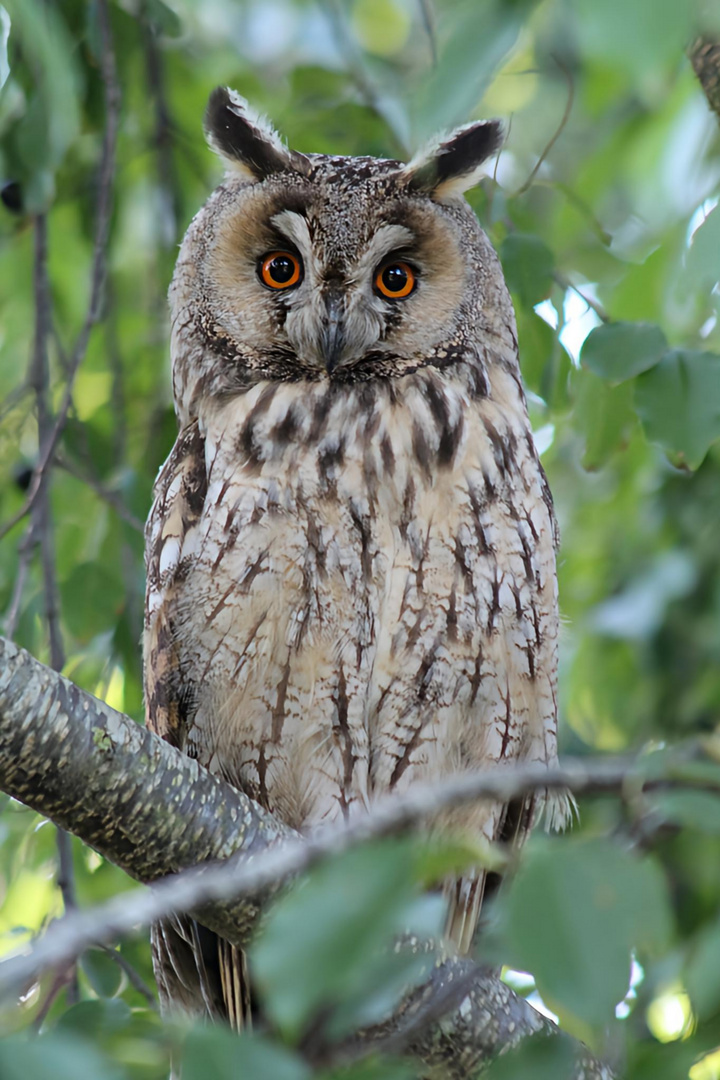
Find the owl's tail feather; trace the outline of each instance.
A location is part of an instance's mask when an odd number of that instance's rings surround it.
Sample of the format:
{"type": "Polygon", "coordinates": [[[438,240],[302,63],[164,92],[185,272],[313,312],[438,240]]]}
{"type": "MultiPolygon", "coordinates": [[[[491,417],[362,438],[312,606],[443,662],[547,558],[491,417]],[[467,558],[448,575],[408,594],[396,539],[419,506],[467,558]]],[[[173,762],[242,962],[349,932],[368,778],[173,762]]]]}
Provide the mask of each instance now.
{"type": "Polygon", "coordinates": [[[472,947],[485,891],[487,875],[485,871],[480,871],[448,883],[445,890],[449,898],[449,905],[446,929],[446,935],[461,955],[469,953],[472,947]]]}
{"type": "MultiPolygon", "coordinates": [[[[497,873],[479,869],[447,884],[445,891],[449,898],[446,936],[454,943],[460,954],[468,954],[472,949],[480,919],[482,905],[498,888],[501,879],[497,873]]],[[[536,816],[537,804],[533,795],[509,803],[499,814],[493,842],[515,850],[521,847],[533,824],[536,816]]]]}
{"type": "Polygon", "coordinates": [[[542,802],[540,820],[546,831],[563,831],[577,821],[579,816],[577,803],[571,792],[563,791],[546,792],[542,802]]]}
{"type": "Polygon", "coordinates": [[[151,931],[153,965],[163,1013],[181,1012],[194,1017],[225,1021],[237,1030],[247,1027],[251,1020],[250,988],[245,954],[187,916],[175,916],[155,924],[151,931]]]}
{"type": "Polygon", "coordinates": [[[231,1027],[237,1031],[251,1026],[252,1018],[249,976],[246,953],[223,939],[218,938],[219,965],[223,997],[227,1011],[227,1018],[231,1027]]]}

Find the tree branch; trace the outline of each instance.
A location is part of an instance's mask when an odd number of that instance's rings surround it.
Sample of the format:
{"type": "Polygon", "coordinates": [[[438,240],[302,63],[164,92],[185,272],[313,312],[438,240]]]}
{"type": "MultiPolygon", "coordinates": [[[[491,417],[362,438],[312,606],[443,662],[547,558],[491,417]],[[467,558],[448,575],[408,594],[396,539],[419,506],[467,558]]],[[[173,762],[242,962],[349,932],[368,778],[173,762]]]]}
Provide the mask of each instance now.
{"type": "MultiPolygon", "coordinates": [[[[44,445],[52,428],[53,419],[50,401],[50,369],[48,353],[48,342],[52,327],[52,305],[48,267],[47,219],[45,214],[39,214],[34,221],[34,253],[33,290],[35,302],[35,331],[33,351],[29,374],[29,381],[35,393],[39,447],[44,445]]],[[[36,499],[31,511],[31,519],[28,531],[29,537],[38,537],[43,582],[44,612],[48,635],[51,666],[56,671],[61,671],[66,661],[60,625],[59,596],[55,560],[54,527],[50,500],[51,470],[50,464],[43,474],[36,499]]],[[[76,906],[71,840],[66,830],[58,829],[56,838],[58,853],[58,869],[57,880],[66,913],[76,906]]],[[[76,971],[74,965],[67,978],[67,1001],[72,1004],[78,1000],[78,985],[76,971]]]]}
{"type": "MultiPolygon", "coordinates": [[[[251,854],[293,834],[236,789],[218,780],[188,757],[32,658],[27,652],[0,637],[0,788],[74,834],[139,881],[150,882],[199,863],[227,858],[237,851],[251,854]]],[[[230,903],[208,913],[207,926],[240,944],[247,940],[247,925],[255,919],[247,903],[230,903]]]]}
{"type": "Polygon", "coordinates": [[[140,23],[143,33],[147,84],[154,111],[154,130],[153,139],[156,156],[158,178],[164,213],[161,223],[161,242],[165,248],[171,248],[176,242],[176,233],[181,214],[182,200],[173,159],[173,125],[167,98],[165,82],[164,57],[158,40],[158,30],[150,16],[149,5],[146,0],[140,11],[140,23]]]}
{"type": "MultiPolygon", "coordinates": [[[[78,467],[70,458],[63,456],[58,453],[55,457],[55,464],[90,488],[101,500],[107,503],[118,516],[122,520],[136,532],[143,534],[144,530],[144,524],[127,506],[119,492],[106,485],[100,480],[78,467]]],[[[117,460],[123,460],[118,455],[117,460]]]]}
{"type": "MultiPolygon", "coordinates": [[[[13,644],[0,637],[0,788],[71,831],[139,880],[156,883],[152,889],[126,893],[95,909],[73,912],[52,927],[29,953],[9,958],[0,965],[0,994],[20,990],[48,967],[61,967],[90,944],[106,942],[172,912],[188,912],[238,946],[248,943],[261,907],[286,879],[359,842],[391,833],[436,814],[440,809],[483,796],[504,801],[541,788],[594,792],[619,791],[633,774],[632,762],[573,763],[552,770],[536,765],[454,777],[440,785],[416,785],[404,796],[380,802],[368,815],[301,840],[240,792],[208,773],[194,761],[52,671],[13,644]],[[173,877],[166,877],[182,867],[197,867],[173,877]],[[196,866],[228,859],[223,865],[196,866]]],[[[407,997],[400,1017],[366,1040],[396,1038],[447,1077],[461,1077],[511,1043],[548,1026],[529,1005],[493,976],[473,968],[472,960],[452,958],[439,961],[428,984],[407,997]],[[432,1023],[439,1002],[453,1011],[432,1023]],[[452,997],[461,984],[462,1002],[452,997]]],[[[609,1080],[611,1073],[597,1063],[584,1067],[586,1080],[609,1080]]]]}
{"type": "Polygon", "coordinates": [[[44,439],[39,441],[39,454],[26,500],[20,510],[0,528],[0,540],[30,512],[43,487],[46,472],[51,466],[55,451],[63,432],[71,405],[75,379],[86,354],[92,330],[100,318],[106,271],[108,242],[112,207],[112,189],[115,167],[115,156],[120,114],[120,91],[111,34],[110,17],[106,0],[99,0],[97,11],[102,46],[101,65],[106,115],[99,180],[97,208],[90,281],[90,295],[86,314],[68,365],[66,385],[58,412],[44,439]]]}

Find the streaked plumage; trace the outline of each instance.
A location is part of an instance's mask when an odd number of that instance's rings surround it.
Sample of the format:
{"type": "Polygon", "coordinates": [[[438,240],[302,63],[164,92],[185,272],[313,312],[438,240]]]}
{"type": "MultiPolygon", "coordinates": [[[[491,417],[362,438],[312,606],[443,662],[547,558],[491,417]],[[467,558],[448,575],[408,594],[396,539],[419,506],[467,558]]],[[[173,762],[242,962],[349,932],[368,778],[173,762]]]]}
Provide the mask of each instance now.
{"type": "MultiPolygon", "coordinates": [[[[301,830],[365,810],[376,796],[404,789],[415,780],[519,759],[552,763],[556,756],[556,538],[551,496],[533,443],[519,373],[513,311],[496,255],[461,194],[497,142],[497,125],[473,125],[412,163],[293,154],[232,95],[217,90],[207,111],[210,141],[229,163],[228,177],[193,221],[183,243],[171,292],[173,375],[180,434],[158,479],[147,531],[146,694],[149,726],[301,830]],[[305,278],[290,294],[274,295],[257,280],[258,259],[277,248],[297,252],[305,278]],[[418,270],[417,290],[402,301],[387,301],[372,290],[373,274],[388,256],[406,259],[418,270]]],[[[248,1003],[243,958],[191,922],[178,920],[155,931],[156,968],[162,995],[187,1009],[240,1019],[248,1003]]],[[[536,812],[531,805],[509,809],[485,803],[455,811],[447,820],[493,840],[524,837],[536,812]]],[[[448,931],[461,949],[470,947],[484,888],[482,878],[452,885],[448,931]]]]}

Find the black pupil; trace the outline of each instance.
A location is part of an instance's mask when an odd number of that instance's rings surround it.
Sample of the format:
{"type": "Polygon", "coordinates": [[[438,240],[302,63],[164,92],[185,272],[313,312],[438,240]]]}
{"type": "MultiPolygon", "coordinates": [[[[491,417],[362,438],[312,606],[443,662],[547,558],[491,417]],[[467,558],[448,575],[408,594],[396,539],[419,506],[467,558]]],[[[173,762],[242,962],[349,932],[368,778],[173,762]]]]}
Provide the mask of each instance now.
{"type": "Polygon", "coordinates": [[[270,277],[278,284],[284,284],[291,280],[295,272],[295,266],[294,262],[290,257],[283,255],[277,255],[271,262],[268,268],[270,277]]]}
{"type": "Polygon", "coordinates": [[[399,265],[392,265],[385,268],[382,274],[382,283],[389,292],[400,292],[406,287],[408,279],[407,272],[399,265]]]}

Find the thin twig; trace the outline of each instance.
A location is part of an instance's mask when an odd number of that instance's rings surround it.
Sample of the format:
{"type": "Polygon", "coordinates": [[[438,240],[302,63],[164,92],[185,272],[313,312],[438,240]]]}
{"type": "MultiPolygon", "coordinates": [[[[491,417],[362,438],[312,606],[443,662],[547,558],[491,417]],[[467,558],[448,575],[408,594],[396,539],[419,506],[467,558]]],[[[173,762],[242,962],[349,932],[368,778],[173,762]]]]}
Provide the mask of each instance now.
{"type": "MultiPolygon", "coordinates": [[[[35,303],[35,334],[29,381],[35,391],[39,445],[44,445],[53,422],[49,401],[50,381],[48,345],[52,324],[52,307],[48,266],[47,219],[43,213],[35,219],[35,256],[33,272],[33,283],[35,303]]],[[[57,673],[63,670],[65,658],[60,626],[59,599],[55,561],[54,534],[50,503],[51,464],[42,475],[36,501],[32,507],[29,533],[38,540],[41,556],[45,621],[47,626],[50,651],[50,665],[57,673]]],[[[56,838],[58,853],[58,886],[62,895],[65,915],[76,907],[74,876],[70,835],[61,829],[57,829],[56,838]]],[[[77,976],[74,967],[57,973],[67,987],[68,1004],[74,1004],[79,998],[77,976]]]]}
{"type": "Polygon", "coordinates": [[[511,113],[502,133],[502,144],[496,156],[493,169],[492,180],[489,190],[486,208],[486,218],[489,226],[492,224],[492,214],[495,192],[498,187],[497,175],[501,156],[509,141],[513,120],[513,116],[511,113]]]}
{"type": "Polygon", "coordinates": [[[66,963],[92,944],[111,942],[136,926],[149,924],[172,913],[197,912],[207,905],[234,897],[255,896],[288,878],[304,873],[321,861],[366,841],[396,833],[436,815],[441,811],[473,800],[484,799],[507,803],[536,790],[571,791],[575,794],[600,794],[620,791],[637,769],[633,759],[617,759],[589,764],[574,760],[550,769],[539,763],[455,776],[441,783],[417,784],[404,795],[379,801],[369,813],[350,822],[323,829],[307,839],[293,840],[260,853],[250,863],[240,855],[222,864],[208,864],[169,876],[149,889],[139,889],[116,898],[100,906],[71,914],[60,923],[53,924],[29,954],[14,957],[0,963],[0,994],[19,989],[48,967],[66,963]]]}
{"type": "MultiPolygon", "coordinates": [[[[28,373],[28,384],[34,394],[38,433],[38,444],[42,445],[47,436],[52,423],[49,401],[49,376],[48,339],[51,331],[52,321],[50,286],[48,275],[48,252],[47,219],[45,214],[38,214],[34,221],[33,237],[34,243],[33,278],[33,291],[35,315],[33,344],[28,373]]],[[[47,484],[42,482],[42,494],[47,493],[47,484]]]]}
{"type": "Polygon", "coordinates": [[[564,194],[569,203],[583,216],[604,246],[609,246],[612,240],[612,236],[605,228],[590,206],[567,184],[557,179],[552,181],[552,186],[564,194]]]}
{"type": "MultiPolygon", "coordinates": [[[[62,671],[65,661],[65,654],[61,636],[58,589],[55,562],[54,533],[50,504],[50,487],[51,471],[50,467],[44,471],[42,483],[32,510],[32,528],[38,539],[40,551],[43,587],[43,606],[48,635],[50,655],[50,666],[57,671],[62,671]]],[[[46,406],[41,404],[42,399],[47,400],[47,382],[42,392],[38,394],[38,423],[39,433],[46,431],[51,418],[46,406]]]]}
{"type": "Polygon", "coordinates": [[[555,132],[543,150],[535,165],[524,184],[514,193],[514,197],[524,194],[531,186],[544,161],[562,133],[570,117],[574,101],[574,86],[572,76],[566,67],[558,58],[554,57],[556,63],[563,73],[568,83],[568,95],[564,112],[561,120],[555,132]]]}
{"type": "MultiPolygon", "coordinates": [[[[113,430],[113,452],[116,463],[126,461],[128,438],[126,412],[125,369],[118,333],[116,309],[110,279],[108,287],[110,313],[106,325],[107,354],[112,375],[111,400],[115,419],[113,430]]],[[[135,554],[124,530],[121,535],[120,562],[125,594],[125,609],[133,640],[140,640],[143,622],[142,594],[138,588],[138,578],[135,554]]],[[[109,489],[96,477],[96,491],[103,498],[110,494],[109,503],[126,523],[141,534],[144,530],[143,522],[131,512],[119,494],[109,489]]],[[[88,463],[92,468],[92,457],[88,463]]]]}
{"type": "MultiPolygon", "coordinates": [[[[32,1026],[35,1031],[40,1031],[55,1001],[62,990],[76,979],[75,962],[55,971],[54,977],[46,996],[35,1017],[32,1026]]],[[[68,1001],[68,1005],[76,1002],[68,1001]]]]}
{"type": "Polygon", "coordinates": [[[12,596],[5,620],[4,633],[8,639],[13,640],[18,626],[27,576],[35,545],[36,539],[34,523],[31,522],[18,546],[18,565],[14,583],[12,596]]]}
{"type": "Polygon", "coordinates": [[[15,965],[27,965],[30,976],[53,959],[58,947],[60,960],[97,940],[110,940],[132,926],[176,912],[203,909],[195,917],[239,946],[246,944],[256,927],[258,892],[266,898],[282,880],[358,843],[434,819],[443,809],[481,798],[505,804],[538,789],[573,792],[579,795],[650,791],[677,785],[720,791],[720,781],[695,783],[682,765],[702,744],[690,744],[676,761],[668,761],[660,775],[649,772],[644,759],[567,760],[563,766],[546,767],[538,763],[459,775],[439,783],[414,785],[407,793],[378,802],[369,813],[301,840],[241,792],[208,773],[174,748],[40,664],[22,649],[0,639],[0,775],[5,791],[69,828],[75,820],[78,834],[139,880],[154,880],[174,868],[232,856],[228,863],[206,862],[202,869],[166,878],[151,891],[125,894],[107,908],[83,913],[67,924],[77,936],[69,946],[65,928],[51,927],[34,956],[15,958],[0,966],[0,983],[6,985],[15,965]],[[78,783],[85,796],[81,810],[78,806],[78,783]]]}
{"type": "Polygon", "coordinates": [[[63,829],[58,829],[58,838],[59,863],[58,884],[63,895],[64,907],[66,913],[77,908],[72,848],[72,835],[63,829]]]}
{"type": "Polygon", "coordinates": [[[348,71],[366,105],[385,121],[395,140],[402,155],[407,156],[410,151],[405,138],[397,129],[383,104],[382,98],[367,75],[355,43],[348,31],[342,9],[336,0],[321,0],[321,6],[325,13],[334,36],[338,50],[342,56],[348,71]]]}
{"type": "Polygon", "coordinates": [[[157,30],[148,17],[148,5],[146,1],[141,10],[141,23],[144,33],[145,55],[147,80],[154,111],[154,142],[160,187],[169,215],[169,227],[162,237],[165,247],[171,247],[174,242],[181,211],[181,199],[173,157],[173,127],[165,87],[163,55],[158,43],[157,30]]]}
{"type": "Polygon", "coordinates": [[[108,296],[109,316],[105,325],[105,333],[108,361],[112,377],[111,390],[111,403],[115,422],[113,426],[113,454],[115,462],[124,462],[127,454],[127,435],[125,377],[123,360],[118,337],[117,318],[117,310],[114,300],[114,293],[111,280],[108,280],[108,296]]]}
{"type": "Polygon", "coordinates": [[[603,323],[607,323],[611,321],[610,317],[607,312],[600,303],[585,293],[568,278],[560,273],[556,271],[553,275],[553,280],[564,289],[569,289],[576,293],[597,315],[603,323]]]}
{"type": "MultiPolygon", "coordinates": [[[[38,214],[33,221],[33,268],[34,328],[33,343],[23,389],[33,393],[38,434],[38,445],[42,444],[51,423],[49,407],[49,371],[47,349],[48,338],[52,330],[51,298],[47,264],[48,256],[47,220],[45,214],[38,214]]],[[[62,655],[56,616],[55,587],[47,492],[47,480],[44,479],[25,534],[18,545],[18,570],[10,606],[6,620],[6,633],[12,639],[17,628],[29,566],[36,546],[41,543],[46,608],[52,667],[59,672],[64,664],[56,662],[62,655]]]]}
{"type": "Polygon", "coordinates": [[[65,655],[60,626],[59,600],[55,559],[54,537],[49,502],[49,492],[46,488],[38,497],[35,507],[37,511],[37,526],[39,534],[43,581],[44,612],[48,633],[50,652],[50,664],[54,670],[61,671],[65,662],[65,655]]]}
{"type": "Polygon", "coordinates": [[[11,390],[0,404],[0,421],[4,420],[6,415],[13,411],[20,403],[26,395],[28,395],[31,389],[26,380],[11,390]]]}
{"type": "Polygon", "coordinates": [[[418,0],[422,24],[427,36],[431,57],[431,63],[433,67],[437,66],[438,59],[437,40],[434,13],[432,7],[431,0],[418,0]]]}
{"type": "Polygon", "coordinates": [[[94,477],[84,472],[69,459],[57,454],[54,462],[65,471],[89,487],[118,514],[120,518],[136,531],[142,534],[144,530],[144,523],[130,511],[119,494],[94,477]]]}
{"type": "Polygon", "coordinates": [[[117,75],[107,0],[98,0],[97,10],[102,44],[101,71],[104,88],[106,118],[100,169],[98,198],[92,262],[90,296],[85,319],[68,364],[67,380],[62,400],[53,425],[39,451],[38,459],[25,503],[20,509],[0,530],[0,540],[31,511],[52,461],[56,447],[64,429],[71,404],[75,379],[86,354],[92,330],[100,317],[107,261],[107,248],[112,207],[112,191],[120,107],[120,91],[117,75]]]}
{"type": "MultiPolygon", "coordinates": [[[[70,914],[77,909],[77,901],[75,883],[75,875],[72,852],[72,835],[58,826],[56,830],[56,843],[58,854],[58,868],[57,883],[63,899],[63,919],[67,918],[70,914]]],[[[68,1005],[76,1004],[80,997],[78,977],[74,962],[67,972],[67,1001],[68,1005]]]]}
{"type": "Polygon", "coordinates": [[[341,9],[335,0],[322,0],[321,4],[332,30],[338,50],[341,54],[350,73],[366,105],[379,115],[382,115],[379,105],[378,97],[372,84],[368,79],[358,55],[355,44],[348,32],[341,9]]]}
{"type": "Polygon", "coordinates": [[[158,1011],[158,1005],[157,996],[130,962],[117,950],[109,946],[103,946],[103,950],[121,969],[124,972],[133,988],[139,992],[147,1001],[149,1005],[153,1010],[158,1011]]]}

